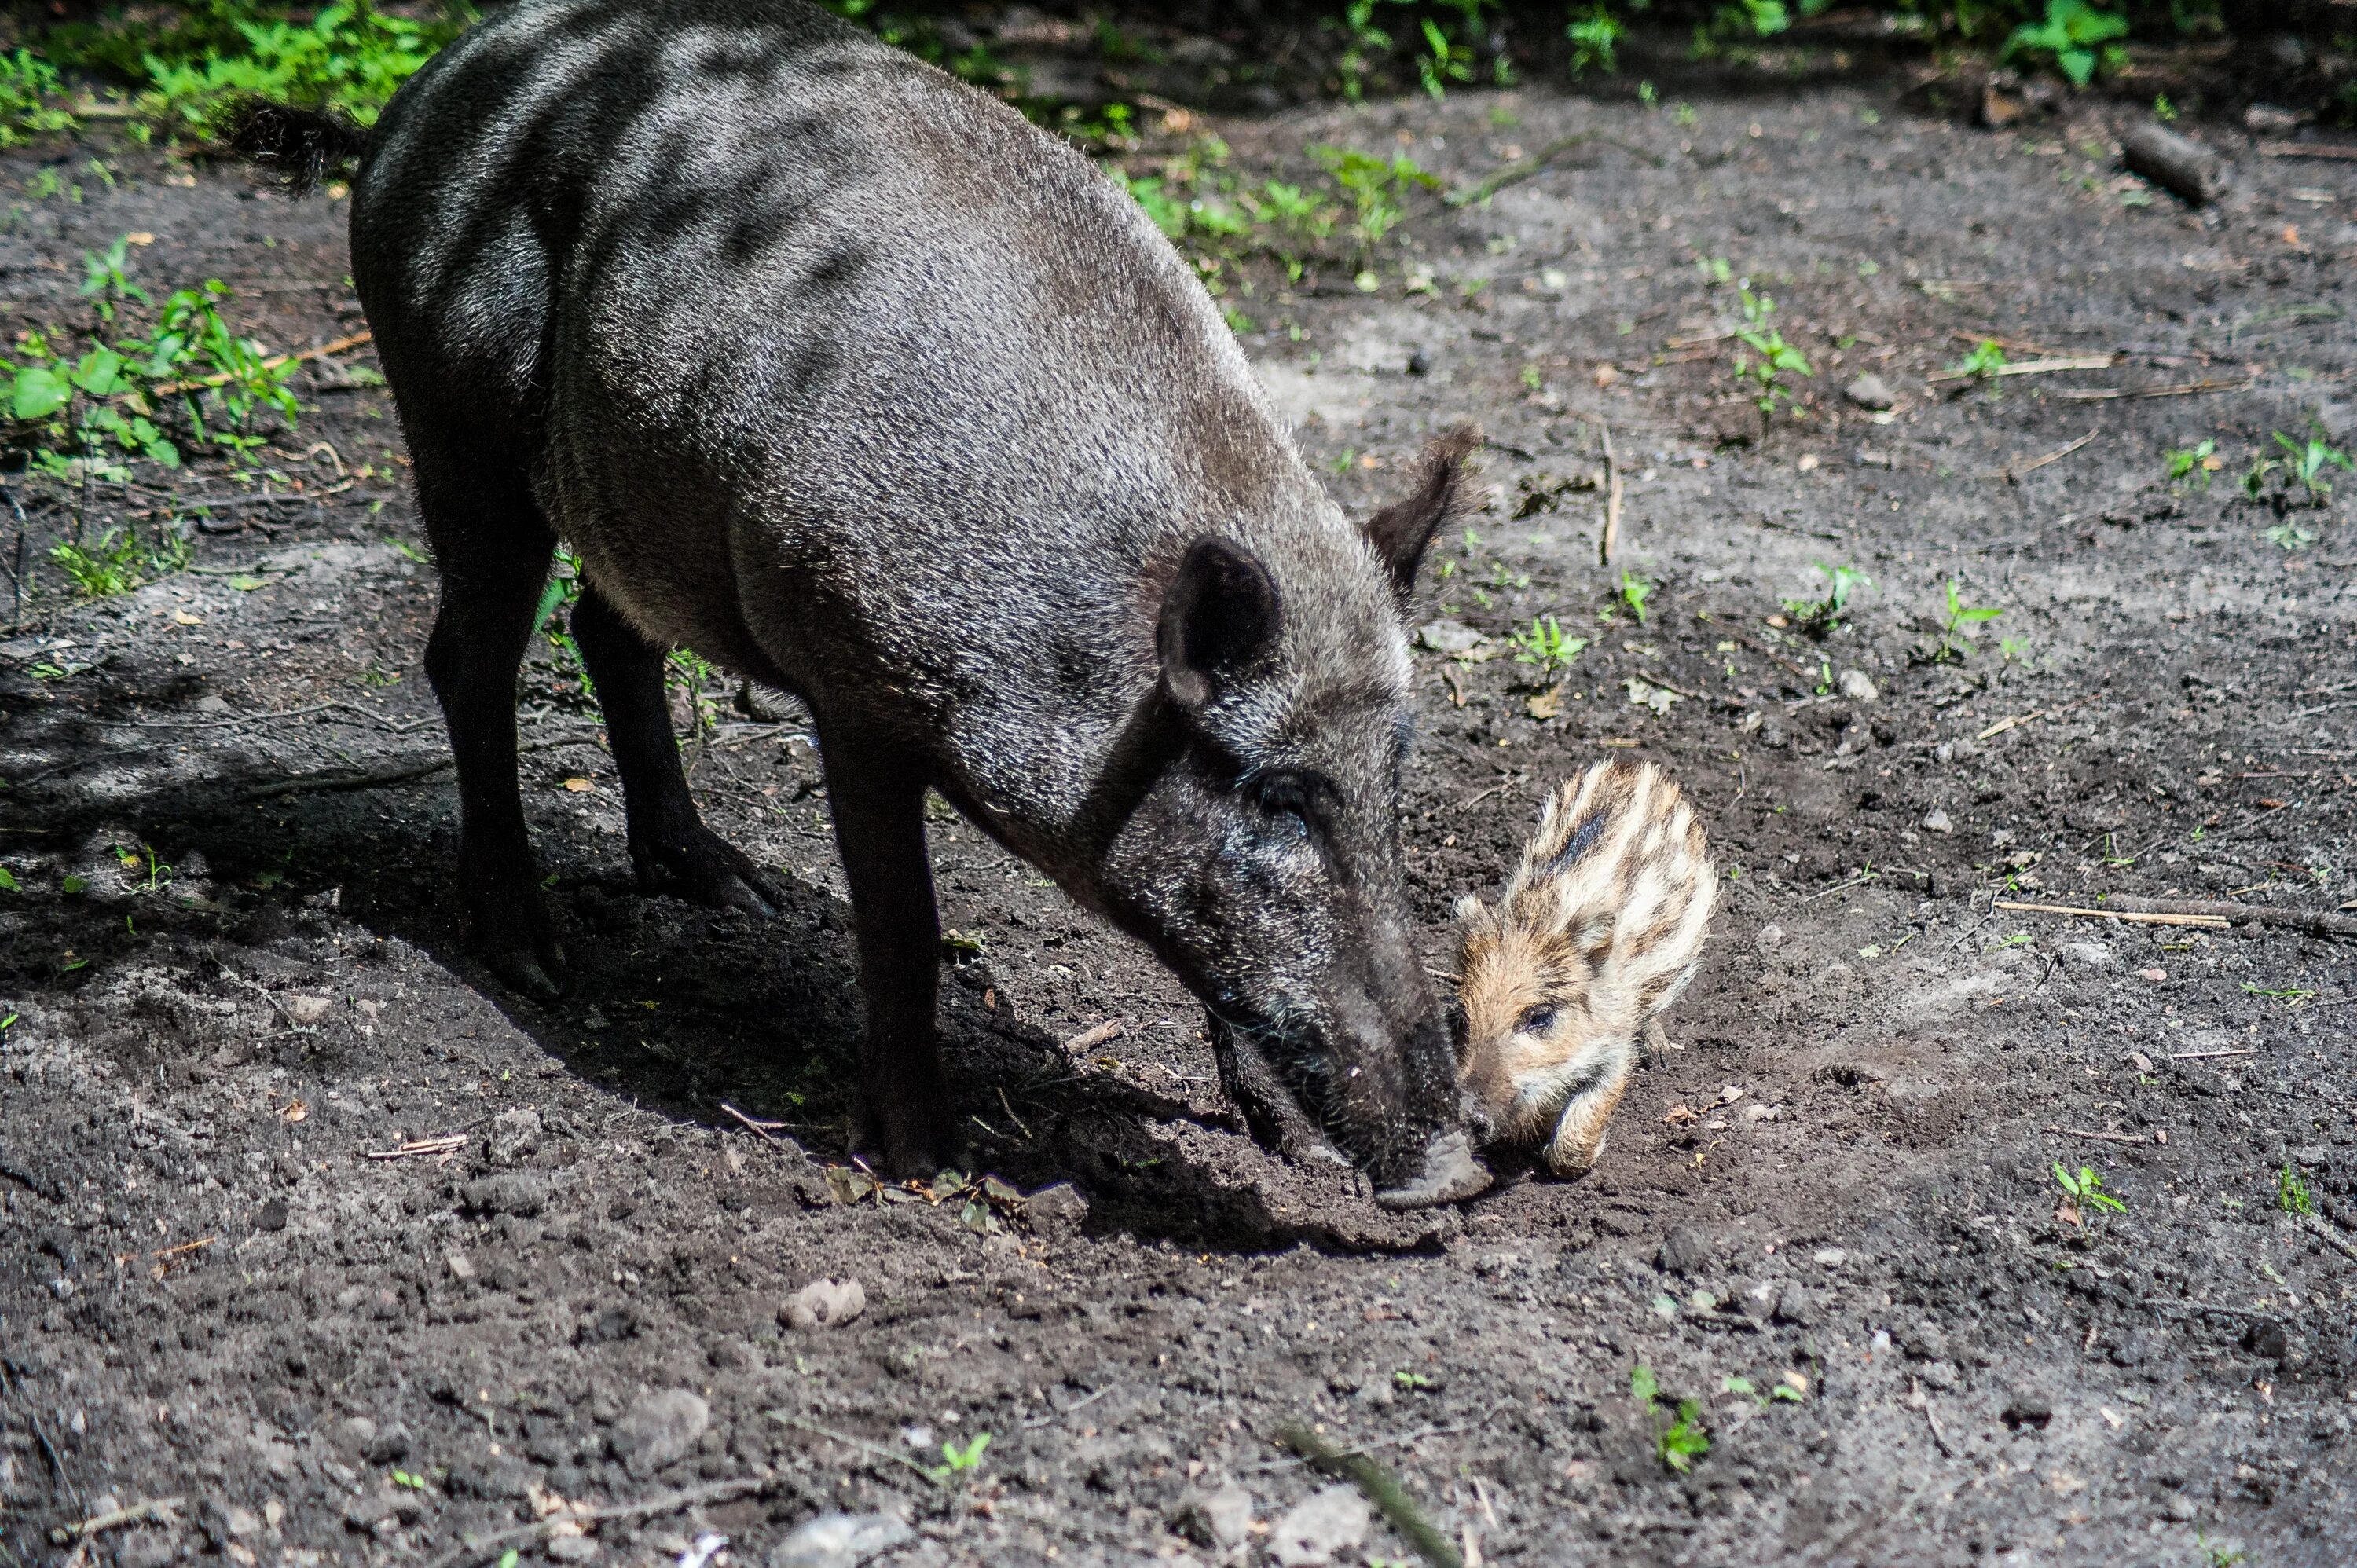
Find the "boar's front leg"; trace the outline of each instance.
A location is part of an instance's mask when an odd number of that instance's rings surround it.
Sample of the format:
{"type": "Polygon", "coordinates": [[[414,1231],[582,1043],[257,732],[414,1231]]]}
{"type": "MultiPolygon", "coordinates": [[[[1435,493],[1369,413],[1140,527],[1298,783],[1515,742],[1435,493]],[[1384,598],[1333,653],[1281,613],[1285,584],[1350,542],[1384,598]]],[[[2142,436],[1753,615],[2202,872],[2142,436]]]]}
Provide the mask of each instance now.
{"type": "Polygon", "coordinates": [[[570,622],[605,718],[625,798],[628,849],[641,890],[769,917],[783,903],[777,889],[750,859],[703,824],[684,780],[663,689],[663,650],[642,637],[589,585],[576,604],[570,622]]]}
{"type": "Polygon", "coordinates": [[[835,836],[853,905],[866,1022],[853,1130],[855,1147],[894,1178],[927,1178],[960,1164],[963,1151],[950,1104],[936,1030],[940,930],[923,825],[924,770],[920,762],[866,746],[823,727],[820,739],[835,836]]]}

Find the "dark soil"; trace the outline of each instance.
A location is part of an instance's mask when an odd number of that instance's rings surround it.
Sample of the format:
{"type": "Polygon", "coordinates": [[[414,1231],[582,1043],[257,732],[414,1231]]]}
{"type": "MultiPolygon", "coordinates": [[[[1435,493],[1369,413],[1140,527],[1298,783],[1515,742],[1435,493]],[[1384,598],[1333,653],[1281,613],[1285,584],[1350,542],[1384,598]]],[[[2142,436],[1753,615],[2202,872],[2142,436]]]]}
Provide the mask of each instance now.
{"type": "MultiPolygon", "coordinates": [[[[2357,163],[2265,158],[2240,131],[2196,126],[2238,159],[2240,195],[2200,215],[2116,175],[2096,119],[1983,133],[1913,115],[1889,92],[1842,89],[1647,112],[1527,91],[1221,124],[1244,169],[1289,164],[1311,140],[1406,150],[1455,185],[1587,127],[1663,161],[1592,142],[1483,207],[1420,209],[1371,296],[1337,275],[1234,296],[1270,384],[1353,508],[1387,497],[1426,433],[1479,417],[1497,497],[1415,611],[1498,638],[1545,613],[1591,641],[1539,720],[1528,666],[1426,655],[1407,837],[1436,967],[1454,897],[1500,879],[1548,787],[1618,746],[1666,765],[1702,804],[1728,884],[1709,960],[1590,1177],[1564,1184],[1519,1167],[1461,1212],[1385,1217],[1338,1176],[1264,1155],[1221,1098],[1197,1011],[1168,976],[943,811],[933,843],[956,966],[942,1020],[981,1164],[1038,1201],[870,1191],[840,1164],[856,1008],[845,909],[810,746],[796,726],[717,710],[691,749],[708,819],[791,884],[792,907],[769,924],[638,896],[595,718],[545,648],[526,680],[526,797],[579,983],[545,1010],[502,992],[467,957],[450,894],[455,807],[419,657],[432,606],[389,404],[356,354],[319,360],[263,503],[220,466],[60,494],[21,484],[32,592],[0,657],[1,900],[0,1549],[10,1562],[435,1563],[670,1558],[709,1528],[749,1563],[818,1509],[889,1512],[916,1530],[892,1563],[1222,1561],[1172,1529],[1183,1495],[1240,1481],[1261,1529],[1324,1484],[1275,1443],[1290,1421],[1367,1449],[1446,1532],[1492,1563],[2338,1564],[2357,1557],[2357,1090],[2350,949],[2282,929],[2124,925],[1996,908],[2136,891],[2329,911],[2357,896],[2357,544],[2347,505],[2238,483],[2275,431],[2357,446],[2357,163]],[[217,505],[190,571],[103,602],[70,604],[43,554],[70,520],[154,526],[177,491],[217,505]],[[1817,373],[1765,428],[1731,378],[1733,293],[1695,263],[1717,256],[1764,290],[1817,373]],[[1818,643],[1772,622],[1826,563],[1871,575],[1843,630],[1818,643]],[[1710,1451],[1676,1474],[1629,1390],[1640,1363],[1707,1429],[1710,1451]],[[1933,383],[1985,336],[2019,360],[2117,353],[2112,368],[1933,383]],[[782,1303],[821,1275],[860,1281],[866,1313],[841,1327],[789,1327],[782,1303]],[[2002,611],[1961,660],[1931,661],[1945,583],[2002,611]],[[1597,565],[1603,426],[1628,489],[1619,560],[1597,565]],[[2169,486],[2162,454],[2211,438],[2225,466],[2207,488],[2169,486]],[[2066,1208],[2055,1164],[2094,1170],[2125,1210],[2066,1208]],[[52,1529],[159,1498],[178,1503],[69,1547],[52,1529]],[[1622,568],[1656,582],[1641,619],[1607,615],[1622,568]],[[936,1485],[941,1444],[988,1433],[977,1467],[936,1485]],[[1839,392],[1870,370],[1898,400],[1879,424],[1839,392]]],[[[227,278],[265,342],[315,344],[356,330],[336,199],[292,204],[227,171],[93,145],[50,166],[82,194],[33,197],[40,156],[0,159],[20,206],[0,239],[0,286],[17,328],[83,322],[79,253],[135,230],[150,285],[227,278]]]]}

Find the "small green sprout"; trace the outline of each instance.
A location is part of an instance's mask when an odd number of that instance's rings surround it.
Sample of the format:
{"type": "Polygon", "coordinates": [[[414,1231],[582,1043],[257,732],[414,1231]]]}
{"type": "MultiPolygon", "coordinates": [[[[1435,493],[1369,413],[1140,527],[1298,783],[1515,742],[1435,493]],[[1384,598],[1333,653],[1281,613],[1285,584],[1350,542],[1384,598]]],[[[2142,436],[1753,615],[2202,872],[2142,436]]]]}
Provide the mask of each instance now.
{"type": "Polygon", "coordinates": [[[1737,357],[1733,367],[1738,377],[1754,384],[1754,402],[1765,420],[1772,414],[1780,400],[1791,403],[1793,395],[1785,376],[1813,377],[1814,373],[1807,360],[1785,339],[1780,329],[1770,323],[1776,306],[1769,295],[1753,294],[1748,287],[1739,289],[1739,300],[1746,324],[1735,335],[1749,352],[1737,357]]]}
{"type": "Polygon", "coordinates": [[[1639,1363],[1631,1369],[1631,1398],[1653,1419],[1655,1452],[1666,1468],[1683,1475],[1691,1470],[1693,1462],[1710,1452],[1710,1444],[1698,1402],[1690,1399],[1676,1402],[1674,1416],[1660,1408],[1661,1391],[1655,1375],[1647,1364],[1639,1363]]]}
{"type": "Polygon", "coordinates": [[[1866,574],[1847,565],[1830,566],[1819,562],[1814,569],[1826,579],[1826,590],[1822,597],[1814,599],[1797,598],[1782,600],[1782,607],[1805,634],[1822,639],[1842,625],[1841,618],[1854,593],[1871,585],[1871,579],[1866,574]]]}
{"type": "Polygon", "coordinates": [[[952,1440],[943,1442],[941,1447],[945,1463],[929,1469],[928,1474],[938,1485],[947,1486],[956,1479],[972,1474],[980,1468],[985,1452],[992,1441],[992,1434],[986,1430],[978,1433],[962,1446],[952,1440]]]}
{"type": "Polygon", "coordinates": [[[1971,650],[1971,641],[1963,633],[1963,628],[1986,622],[2003,613],[2000,607],[1977,607],[1967,605],[1962,598],[1959,581],[1952,577],[1945,584],[1945,620],[1938,647],[1931,657],[1933,663],[1958,661],[1971,650]]]}
{"type": "Polygon", "coordinates": [[[1413,1391],[1428,1389],[1432,1382],[1428,1376],[1408,1369],[1398,1369],[1394,1374],[1394,1380],[1396,1386],[1403,1391],[1413,1391]]]}
{"type": "Polygon", "coordinates": [[[2050,1168],[2065,1196],[2085,1215],[2094,1211],[2125,1212],[2125,1203],[2105,1190],[2101,1176],[2090,1167],[2082,1166],[2075,1176],[2056,1161],[2050,1168]]]}
{"type": "Polygon", "coordinates": [[[1621,603],[1641,625],[1646,623],[1646,601],[1659,585],[1628,569],[1620,574],[1616,594],[1621,603]]]}
{"type": "Polygon", "coordinates": [[[1969,353],[1953,364],[1950,369],[1955,374],[1983,381],[1997,378],[2009,362],[2004,350],[1996,340],[1985,338],[1969,353]]]}
{"type": "Polygon", "coordinates": [[[2288,455],[2283,465],[2292,478],[2300,485],[2312,504],[2321,505],[2330,498],[2332,486],[2322,478],[2326,468],[2336,467],[2346,470],[2357,466],[2347,452],[2313,437],[2298,444],[2282,432],[2273,433],[2273,441],[2288,455]]]}
{"type": "Polygon", "coordinates": [[[2216,471],[2223,465],[2216,454],[2216,440],[2205,438],[2192,447],[2169,449],[2165,454],[2168,480],[2172,483],[2190,481],[2199,488],[2206,489],[2216,471]]]}
{"type": "Polygon", "coordinates": [[[2313,1212],[2313,1199],[2303,1180],[2287,1161],[2279,1170],[2277,1183],[2277,1204],[2282,1211],[2295,1215],[2308,1215],[2313,1212]]]}
{"type": "Polygon", "coordinates": [[[1555,615],[1535,617],[1529,629],[1510,634],[1509,640],[1517,650],[1515,662],[1537,667],[1542,680],[1568,666],[1588,644],[1588,639],[1564,634],[1555,615]]]}

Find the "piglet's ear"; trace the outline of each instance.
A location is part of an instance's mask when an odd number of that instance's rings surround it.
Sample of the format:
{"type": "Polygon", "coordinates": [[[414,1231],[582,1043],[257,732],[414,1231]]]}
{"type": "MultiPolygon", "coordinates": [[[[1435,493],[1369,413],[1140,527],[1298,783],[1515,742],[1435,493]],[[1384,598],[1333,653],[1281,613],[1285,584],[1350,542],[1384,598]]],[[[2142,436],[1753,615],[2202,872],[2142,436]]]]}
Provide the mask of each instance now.
{"type": "Polygon", "coordinates": [[[1283,618],[1276,587],[1266,568],[1254,553],[1229,540],[1207,535],[1192,542],[1160,608],[1157,642],[1164,687],[1173,701],[1189,712],[1200,712],[1228,687],[1267,660],[1274,650],[1283,618]]]}
{"type": "Polygon", "coordinates": [[[1388,567],[1397,596],[1404,602],[1412,590],[1422,557],[1439,527],[1469,509],[1463,462],[1483,439],[1478,427],[1468,424],[1429,442],[1414,472],[1417,488],[1413,495],[1374,514],[1365,524],[1365,533],[1388,567]]]}

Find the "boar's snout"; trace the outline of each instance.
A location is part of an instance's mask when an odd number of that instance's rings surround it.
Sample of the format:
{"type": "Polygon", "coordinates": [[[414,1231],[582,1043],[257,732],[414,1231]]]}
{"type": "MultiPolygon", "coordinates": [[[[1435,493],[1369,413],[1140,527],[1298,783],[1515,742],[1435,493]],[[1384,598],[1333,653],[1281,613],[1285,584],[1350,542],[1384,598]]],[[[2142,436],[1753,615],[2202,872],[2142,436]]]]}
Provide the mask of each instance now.
{"type": "Polygon", "coordinates": [[[1474,1155],[1471,1137],[1464,1131],[1447,1128],[1431,1135],[1423,1151],[1420,1166],[1410,1179],[1376,1190],[1376,1202],[1389,1208],[1406,1209],[1448,1204],[1467,1199],[1488,1188],[1492,1179],[1490,1172],[1474,1155]]]}

